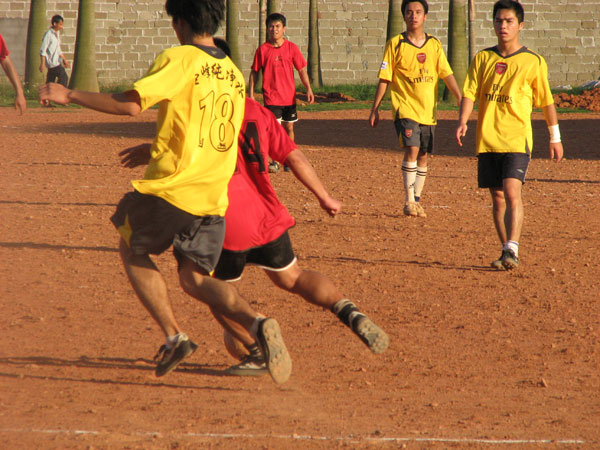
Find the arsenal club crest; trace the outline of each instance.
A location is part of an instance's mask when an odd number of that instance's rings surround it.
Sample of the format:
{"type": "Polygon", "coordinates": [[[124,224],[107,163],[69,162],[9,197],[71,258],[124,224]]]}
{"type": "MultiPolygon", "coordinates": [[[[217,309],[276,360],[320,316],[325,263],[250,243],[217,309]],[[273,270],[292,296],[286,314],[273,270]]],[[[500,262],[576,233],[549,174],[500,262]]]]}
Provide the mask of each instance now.
{"type": "Polygon", "coordinates": [[[495,69],[496,73],[500,75],[504,74],[507,68],[507,64],[502,62],[500,62],[496,64],[495,69]]]}
{"type": "Polygon", "coordinates": [[[424,53],[421,53],[417,54],[417,59],[419,63],[423,64],[426,60],[426,54],[424,53]]]}
{"type": "Polygon", "coordinates": [[[414,130],[410,129],[405,129],[404,132],[406,138],[410,138],[412,135],[412,131],[414,130]]]}

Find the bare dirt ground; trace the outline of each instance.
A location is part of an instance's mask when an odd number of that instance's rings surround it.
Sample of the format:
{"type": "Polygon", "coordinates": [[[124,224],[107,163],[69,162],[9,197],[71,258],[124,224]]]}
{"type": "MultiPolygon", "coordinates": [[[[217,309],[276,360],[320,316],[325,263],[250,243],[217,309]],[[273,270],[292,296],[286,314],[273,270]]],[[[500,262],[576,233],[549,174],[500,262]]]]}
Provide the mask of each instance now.
{"type": "Polygon", "coordinates": [[[254,448],[268,449],[401,448],[600,448],[600,324],[598,251],[600,247],[600,114],[564,114],[560,119],[567,160],[557,165],[547,159],[548,134],[542,116],[534,116],[535,148],[524,195],[526,217],[520,252],[522,267],[514,273],[492,271],[488,264],[500,254],[492,223],[489,195],[475,186],[474,121],[462,153],[453,141],[456,112],[440,112],[436,147],[422,201],[430,217],[415,220],[402,215],[401,161],[389,113],[376,131],[369,128],[366,111],[300,113],[296,138],[334,195],[344,202],[344,212],[335,219],[327,218],[313,198],[289,173],[272,174],[276,188],[298,222],[291,235],[302,266],[326,273],[392,337],[388,352],[374,356],[333,316],[271,286],[261,271],[250,267],[237,287],[256,309],[279,320],[294,363],[291,381],[279,387],[268,378],[234,378],[222,373],[233,361],[223,348],[221,328],[207,318],[207,307],[186,297],[178,286],[171,252],[156,259],[167,279],[178,320],[201,348],[178,369],[162,379],[154,377],[152,357],[164,338],[134,295],[122,271],[116,248],[118,238],[108,219],[121,196],[130,189],[129,180],[142,174],[119,167],[118,150],[152,139],[156,112],[151,110],[137,118],[120,118],[77,109],[30,110],[22,118],[6,107],[0,110],[1,145],[0,254],[0,441],[6,449],[131,449],[254,448]]]}

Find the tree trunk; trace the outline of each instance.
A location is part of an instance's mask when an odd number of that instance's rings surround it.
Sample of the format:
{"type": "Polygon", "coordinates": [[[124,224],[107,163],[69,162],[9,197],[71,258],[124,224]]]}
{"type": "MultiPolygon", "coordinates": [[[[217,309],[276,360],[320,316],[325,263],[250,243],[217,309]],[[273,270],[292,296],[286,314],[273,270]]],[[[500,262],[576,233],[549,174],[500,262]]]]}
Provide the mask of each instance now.
{"type": "MultiPolygon", "coordinates": [[[[462,90],[468,67],[468,50],[469,48],[467,40],[467,0],[450,0],[449,14],[448,59],[459,87],[462,90]]],[[[449,94],[447,88],[444,93],[444,99],[448,100],[449,94]]]]}
{"type": "Polygon", "coordinates": [[[94,92],[98,92],[99,90],[96,68],[95,47],[95,4],[94,0],[79,0],[79,4],[76,39],[75,50],[72,74],[69,85],[70,88],[94,92]]]}
{"type": "Polygon", "coordinates": [[[226,35],[226,39],[229,45],[231,52],[231,58],[238,68],[242,69],[241,61],[241,57],[239,49],[239,0],[227,0],[226,35]]]}
{"type": "Polygon", "coordinates": [[[387,24],[387,34],[386,41],[390,40],[393,37],[401,33],[404,27],[404,22],[402,13],[401,8],[402,0],[390,0],[389,3],[388,19],[387,24]]]}
{"type": "Polygon", "coordinates": [[[309,5],[309,31],[308,54],[308,74],[313,87],[322,87],[322,80],[320,66],[320,52],[318,26],[318,0],[310,0],[309,5]]]}
{"type": "Polygon", "coordinates": [[[276,13],[275,12],[279,13],[281,12],[280,1],[278,0],[267,0],[267,16],[272,13],[276,13]]]}
{"type": "Polygon", "coordinates": [[[475,39],[476,41],[475,30],[475,0],[468,0],[469,5],[468,31],[469,29],[469,63],[473,59],[476,53],[476,46],[475,39]]]}
{"type": "Polygon", "coordinates": [[[258,46],[262,45],[266,40],[266,26],[265,22],[267,14],[267,6],[265,0],[259,0],[259,39],[258,46]]]}
{"type": "Polygon", "coordinates": [[[25,86],[30,89],[34,88],[43,82],[43,74],[39,71],[40,61],[40,49],[43,37],[48,25],[46,22],[46,0],[31,0],[30,5],[29,21],[28,26],[26,50],[25,86]]]}

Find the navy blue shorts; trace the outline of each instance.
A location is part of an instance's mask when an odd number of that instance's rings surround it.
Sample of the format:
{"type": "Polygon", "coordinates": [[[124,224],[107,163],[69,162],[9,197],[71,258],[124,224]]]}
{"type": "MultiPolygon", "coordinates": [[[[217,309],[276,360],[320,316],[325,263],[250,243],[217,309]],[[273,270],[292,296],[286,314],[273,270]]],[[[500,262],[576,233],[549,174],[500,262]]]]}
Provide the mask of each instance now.
{"type": "Polygon", "coordinates": [[[527,171],[530,160],[529,155],[524,153],[482,153],[478,155],[478,186],[481,188],[503,188],[503,179],[511,178],[515,178],[519,180],[524,184],[527,171]]]}

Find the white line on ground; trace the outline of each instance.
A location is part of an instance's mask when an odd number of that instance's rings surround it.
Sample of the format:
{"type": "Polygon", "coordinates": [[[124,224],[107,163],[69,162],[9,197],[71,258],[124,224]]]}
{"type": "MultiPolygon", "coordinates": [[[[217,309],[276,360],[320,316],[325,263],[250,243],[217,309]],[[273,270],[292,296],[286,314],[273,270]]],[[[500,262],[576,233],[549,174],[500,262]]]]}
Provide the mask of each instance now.
{"type": "MultiPolygon", "coordinates": [[[[585,444],[585,440],[577,439],[487,439],[465,438],[389,437],[368,437],[364,438],[349,436],[334,437],[324,436],[300,435],[295,434],[289,435],[282,435],[223,433],[188,433],[172,435],[165,435],[159,432],[135,432],[133,435],[153,437],[160,436],[180,438],[187,438],[240,439],[270,439],[318,441],[333,441],[354,443],[365,442],[380,443],[391,442],[460,443],[468,444],[513,445],[532,444],[541,445],[545,444],[560,445],[578,445],[585,444]]],[[[0,433],[17,433],[30,434],[34,433],[49,434],[95,435],[96,436],[113,434],[105,431],[81,430],[39,429],[0,429],[0,433]]]]}

